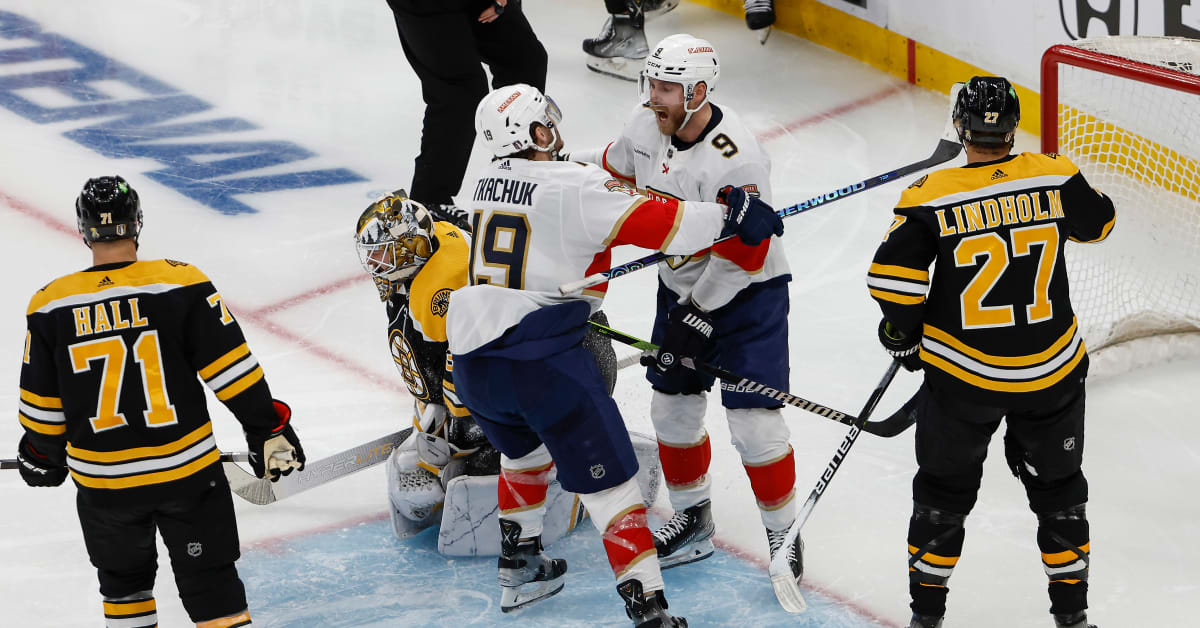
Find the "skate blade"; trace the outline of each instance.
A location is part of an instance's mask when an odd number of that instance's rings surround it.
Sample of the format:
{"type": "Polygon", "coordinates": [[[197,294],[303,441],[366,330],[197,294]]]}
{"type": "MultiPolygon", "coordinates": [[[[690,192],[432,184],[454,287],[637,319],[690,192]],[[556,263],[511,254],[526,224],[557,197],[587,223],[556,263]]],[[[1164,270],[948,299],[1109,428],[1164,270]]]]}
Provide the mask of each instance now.
{"type": "Polygon", "coordinates": [[[637,81],[644,66],[644,59],[616,58],[606,58],[589,55],[586,62],[588,68],[597,73],[628,81],[637,81]]]}
{"type": "Polygon", "coordinates": [[[565,584],[562,576],[549,580],[532,582],[515,587],[502,587],[501,611],[506,613],[529,605],[552,596],[562,591],[565,584]]]}
{"type": "Polygon", "coordinates": [[[773,563],[770,573],[772,585],[778,600],[786,612],[793,613],[801,613],[807,610],[807,605],[800,588],[798,581],[792,574],[791,570],[785,563],[781,573],[777,573],[773,563]]]}
{"type": "Polygon", "coordinates": [[[772,31],[772,27],[768,26],[768,27],[758,30],[757,32],[760,44],[761,45],[765,45],[772,31]]]}
{"type": "Polygon", "coordinates": [[[667,556],[659,558],[660,570],[664,570],[700,561],[708,558],[712,556],[714,552],[714,547],[711,540],[705,540],[681,551],[667,556]]]}

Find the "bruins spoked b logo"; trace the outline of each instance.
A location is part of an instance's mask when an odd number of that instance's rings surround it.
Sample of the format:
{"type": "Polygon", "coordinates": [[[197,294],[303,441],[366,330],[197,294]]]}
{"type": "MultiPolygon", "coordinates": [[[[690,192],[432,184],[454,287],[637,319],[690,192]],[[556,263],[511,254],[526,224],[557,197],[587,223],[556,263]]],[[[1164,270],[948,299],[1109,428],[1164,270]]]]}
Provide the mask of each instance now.
{"type": "Polygon", "coordinates": [[[431,302],[431,310],[434,315],[438,316],[445,317],[448,310],[448,305],[451,292],[450,288],[445,288],[436,292],[433,296],[431,302]]]}

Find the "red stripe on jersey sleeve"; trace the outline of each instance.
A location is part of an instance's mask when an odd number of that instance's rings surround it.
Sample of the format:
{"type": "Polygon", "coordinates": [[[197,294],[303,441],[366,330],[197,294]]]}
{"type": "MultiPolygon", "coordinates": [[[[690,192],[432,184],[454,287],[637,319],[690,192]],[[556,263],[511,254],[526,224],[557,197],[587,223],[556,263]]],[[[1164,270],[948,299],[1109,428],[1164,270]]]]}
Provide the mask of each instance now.
{"type": "Polygon", "coordinates": [[[682,208],[677,200],[671,199],[657,200],[639,198],[615,227],[608,243],[610,247],[625,244],[630,244],[649,249],[660,250],[669,243],[677,231],[682,215],[682,208]]]}
{"type": "Polygon", "coordinates": [[[771,238],[766,239],[756,246],[747,245],[737,237],[715,244],[712,248],[713,253],[734,263],[747,272],[753,273],[763,269],[769,249],[771,238]]]}

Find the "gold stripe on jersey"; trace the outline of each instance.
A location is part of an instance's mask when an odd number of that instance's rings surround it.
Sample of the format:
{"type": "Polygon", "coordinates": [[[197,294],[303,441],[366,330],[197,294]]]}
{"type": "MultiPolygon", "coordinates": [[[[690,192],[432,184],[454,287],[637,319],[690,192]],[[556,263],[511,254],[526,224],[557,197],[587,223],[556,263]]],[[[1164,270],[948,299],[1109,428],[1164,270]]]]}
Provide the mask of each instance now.
{"type": "MultiPolygon", "coordinates": [[[[1079,558],[1075,550],[1067,550],[1062,552],[1050,553],[1042,553],[1043,562],[1050,566],[1060,565],[1073,562],[1079,558]]],[[[1090,553],[1090,543],[1087,543],[1078,549],[1084,553],[1090,553]]]]}
{"type": "Polygon", "coordinates": [[[903,305],[913,305],[922,303],[926,300],[924,295],[900,295],[890,292],[886,292],[881,290],[869,289],[870,294],[875,298],[903,305]]]}
{"type": "Polygon", "coordinates": [[[924,302],[928,288],[928,278],[929,274],[927,269],[917,269],[901,266],[872,263],[868,271],[867,282],[870,294],[878,299],[905,305],[919,304],[924,302]]]}
{"type": "MultiPolygon", "coordinates": [[[[918,560],[924,561],[933,565],[954,567],[961,557],[956,556],[943,556],[927,552],[918,560]]],[[[910,555],[915,555],[920,549],[910,544],[908,544],[908,551],[910,555]]]]}
{"type": "Polygon", "coordinates": [[[208,278],[198,269],[191,265],[171,260],[152,260],[135,262],[124,267],[110,270],[81,271],[56,279],[33,296],[27,309],[27,315],[49,312],[60,307],[78,305],[130,295],[143,294],[157,294],[183,287],[208,282],[208,278]]]}
{"type": "Polygon", "coordinates": [[[115,478],[96,477],[82,474],[72,468],[71,473],[74,480],[79,484],[88,488],[99,489],[124,489],[176,481],[190,476],[220,461],[220,453],[214,448],[201,457],[174,469],[115,478]]]}
{"type": "Polygon", "coordinates": [[[1081,337],[1076,336],[1066,350],[1039,365],[1022,369],[998,369],[982,364],[927,337],[922,341],[920,357],[927,367],[935,368],[964,382],[982,389],[1010,393],[1021,393],[1043,390],[1056,384],[1075,369],[1087,353],[1081,337]]]}
{"type": "Polygon", "coordinates": [[[201,377],[219,400],[226,401],[236,396],[263,378],[263,372],[257,360],[250,352],[247,344],[243,343],[198,371],[201,377]]]}
{"type": "Polygon", "coordinates": [[[434,223],[434,234],[438,243],[438,248],[425,263],[409,287],[409,315],[418,331],[431,342],[447,342],[445,325],[450,293],[467,285],[469,276],[470,247],[463,233],[451,223],[438,221],[434,223]]]}
{"type": "Polygon", "coordinates": [[[1103,226],[1101,233],[1097,238],[1088,240],[1082,240],[1073,236],[1069,236],[1069,240],[1080,243],[1094,243],[1103,241],[1108,237],[1109,233],[1115,224],[1115,214],[1114,217],[1103,226]]]}
{"type": "Polygon", "coordinates": [[[19,423],[28,429],[43,435],[52,436],[57,436],[64,435],[66,431],[65,418],[62,423],[45,422],[36,420],[30,417],[23,412],[19,411],[18,416],[19,423]]]}
{"type": "Polygon", "coordinates": [[[994,356],[978,350],[970,346],[946,332],[928,324],[924,325],[923,335],[945,344],[974,359],[989,365],[999,367],[1027,367],[1043,363],[1058,355],[1075,337],[1077,329],[1077,319],[1073,319],[1072,323],[1065,333],[1057,339],[1044,351],[1034,354],[1023,356],[994,356]]]}
{"type": "Polygon", "coordinates": [[[227,401],[236,396],[254,384],[263,379],[264,375],[262,368],[257,365],[251,372],[218,391],[214,391],[217,398],[222,401],[227,401]]]}
{"type": "Polygon", "coordinates": [[[113,618],[133,616],[156,611],[156,601],[152,598],[133,602],[113,602],[107,601],[103,602],[104,613],[106,617],[113,618]]]}
{"type": "Polygon", "coordinates": [[[41,396],[26,390],[20,387],[20,400],[40,408],[49,409],[63,409],[62,401],[60,397],[41,396]]]}
{"type": "Polygon", "coordinates": [[[1046,155],[1038,153],[1021,153],[1009,161],[982,167],[960,167],[934,171],[908,188],[903,192],[897,208],[951,205],[1008,191],[1021,192],[1038,187],[1056,187],[1078,173],[1078,169],[1067,157],[1046,155]],[[1004,175],[993,180],[998,170],[1004,175]]]}
{"type": "Polygon", "coordinates": [[[212,378],[215,374],[223,370],[235,362],[247,356],[250,352],[247,344],[244,343],[223,355],[198,371],[199,376],[203,379],[207,380],[212,378]]]}
{"type": "Polygon", "coordinates": [[[70,444],[67,445],[67,455],[83,462],[106,463],[118,463],[144,459],[169,456],[179,452],[208,437],[213,435],[211,422],[206,422],[203,426],[172,442],[163,445],[132,448],[114,451],[94,451],[77,448],[70,444]]]}

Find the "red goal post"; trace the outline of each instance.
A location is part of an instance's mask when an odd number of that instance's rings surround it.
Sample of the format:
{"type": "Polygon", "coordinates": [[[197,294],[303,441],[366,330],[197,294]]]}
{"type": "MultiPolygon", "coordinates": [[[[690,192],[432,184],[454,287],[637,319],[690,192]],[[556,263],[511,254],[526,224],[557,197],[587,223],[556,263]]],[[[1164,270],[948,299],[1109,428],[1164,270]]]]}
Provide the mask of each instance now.
{"type": "Polygon", "coordinates": [[[1098,245],[1069,245],[1066,256],[1074,309],[1100,374],[1200,353],[1200,41],[1181,38],[1116,36],[1081,40],[1048,48],[1041,60],[1042,151],[1062,154],[1074,162],[1091,184],[1114,199],[1118,222],[1108,240],[1098,245]]]}

